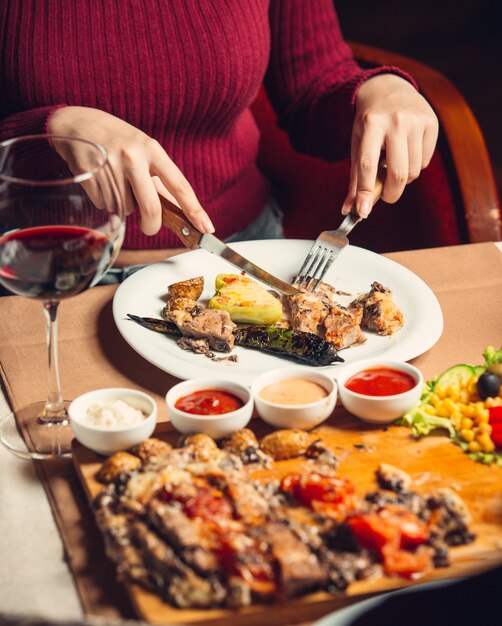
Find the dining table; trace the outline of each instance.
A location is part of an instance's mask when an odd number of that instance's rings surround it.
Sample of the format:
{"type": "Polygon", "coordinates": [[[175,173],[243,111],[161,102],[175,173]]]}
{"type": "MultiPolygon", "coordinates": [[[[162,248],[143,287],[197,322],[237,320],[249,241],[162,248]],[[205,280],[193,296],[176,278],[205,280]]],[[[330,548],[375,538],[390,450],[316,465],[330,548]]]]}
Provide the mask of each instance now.
{"type": "MultiPolygon", "coordinates": [[[[100,536],[71,459],[44,461],[27,461],[17,458],[0,445],[0,616],[21,622],[27,617],[59,623],[66,623],[98,617],[115,624],[137,619],[124,588],[116,580],[113,567],[104,555],[100,536]]],[[[440,303],[444,319],[443,333],[435,345],[411,361],[428,380],[456,363],[482,364],[482,351],[488,344],[499,348],[502,343],[502,246],[497,241],[388,253],[386,257],[408,268],[427,283],[440,303]]],[[[157,400],[159,421],[167,421],[164,393],[179,380],[148,362],[129,346],[118,331],[113,319],[112,304],[117,285],[96,286],[61,303],[59,323],[59,361],[64,398],[70,400],[91,389],[109,387],[130,387],[148,392],[157,400]]],[[[44,322],[40,302],[17,296],[0,297],[0,372],[1,376],[0,415],[5,417],[11,410],[44,397],[46,393],[46,351],[44,322]]],[[[444,445],[452,445],[445,436],[444,445]]],[[[423,303],[416,301],[419,310],[423,303]]]]}

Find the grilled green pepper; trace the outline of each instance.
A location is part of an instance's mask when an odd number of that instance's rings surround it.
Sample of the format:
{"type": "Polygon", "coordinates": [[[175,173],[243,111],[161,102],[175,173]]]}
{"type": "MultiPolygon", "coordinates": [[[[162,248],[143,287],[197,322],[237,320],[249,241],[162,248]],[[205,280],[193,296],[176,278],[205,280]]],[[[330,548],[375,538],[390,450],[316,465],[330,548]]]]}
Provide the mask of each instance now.
{"type": "MultiPolygon", "coordinates": [[[[321,366],[343,361],[331,344],[314,334],[301,332],[270,326],[249,326],[239,328],[234,331],[235,345],[256,349],[290,359],[310,366],[321,366]]],[[[129,318],[144,327],[154,331],[180,338],[181,333],[175,324],[162,319],[144,317],[128,314],[129,318]]]]}
{"type": "Polygon", "coordinates": [[[227,310],[233,322],[266,325],[276,323],[283,315],[281,302],[260,285],[248,277],[235,274],[220,274],[216,277],[215,284],[216,293],[209,302],[209,308],[227,310]]]}

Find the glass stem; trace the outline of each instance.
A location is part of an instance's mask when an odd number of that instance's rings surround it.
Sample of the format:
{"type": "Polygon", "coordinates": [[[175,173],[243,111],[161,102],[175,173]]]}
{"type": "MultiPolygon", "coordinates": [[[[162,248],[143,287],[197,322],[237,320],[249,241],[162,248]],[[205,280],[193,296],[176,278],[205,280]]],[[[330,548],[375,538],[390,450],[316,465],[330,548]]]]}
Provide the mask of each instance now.
{"type": "Polygon", "coordinates": [[[57,316],[59,301],[47,301],[43,303],[46,320],[49,376],[48,374],[48,398],[45,407],[44,413],[41,419],[47,422],[55,422],[64,421],[67,417],[65,406],[62,396],[59,375],[57,341],[57,316]]]}

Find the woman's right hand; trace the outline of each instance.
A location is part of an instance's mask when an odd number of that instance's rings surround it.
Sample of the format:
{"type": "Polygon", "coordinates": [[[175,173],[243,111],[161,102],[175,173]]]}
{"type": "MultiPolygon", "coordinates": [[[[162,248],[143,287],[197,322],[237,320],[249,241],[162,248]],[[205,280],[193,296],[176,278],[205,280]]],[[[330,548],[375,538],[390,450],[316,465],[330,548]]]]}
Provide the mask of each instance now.
{"type": "MultiPolygon", "coordinates": [[[[126,122],[110,114],[97,109],[77,106],[67,106],[57,110],[50,118],[48,128],[50,134],[78,137],[99,143],[107,150],[110,164],[124,199],[127,213],[131,213],[138,206],[141,217],[140,225],[143,232],[148,235],[153,235],[160,229],[162,222],[162,213],[158,193],[164,194],[179,206],[195,227],[205,233],[214,232],[214,228],[209,217],[202,207],[189,183],[158,142],[140,130],[126,122]]],[[[79,155],[62,155],[72,168],[72,163],[79,159],[79,155]]]]}

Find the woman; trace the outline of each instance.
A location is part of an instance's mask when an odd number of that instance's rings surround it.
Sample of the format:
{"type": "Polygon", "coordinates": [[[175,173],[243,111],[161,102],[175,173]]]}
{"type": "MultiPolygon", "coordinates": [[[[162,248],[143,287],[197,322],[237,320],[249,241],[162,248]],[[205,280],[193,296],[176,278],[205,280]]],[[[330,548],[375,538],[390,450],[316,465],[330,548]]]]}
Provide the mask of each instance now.
{"type": "Polygon", "coordinates": [[[162,226],[158,191],[174,199],[198,229],[226,238],[251,228],[254,236],[280,225],[277,211],[270,209],[271,190],[256,165],[259,133],[249,108],[262,83],[295,147],[332,161],[351,152],[351,182],[342,211],[346,214],[354,200],[360,216],[367,217],[381,149],[385,149],[388,170],[382,199],[395,203],[405,187],[430,161],[439,131],[436,116],[408,76],[396,68],[383,67],[370,71],[359,69],[342,37],[331,0],[154,0],[113,2],[109,0],[31,0],[9,0],[0,7],[0,139],[46,131],[94,140],[106,147],[129,212],[140,210],[129,218],[124,249],[167,248],[180,245],[175,236],[162,226]]]}

